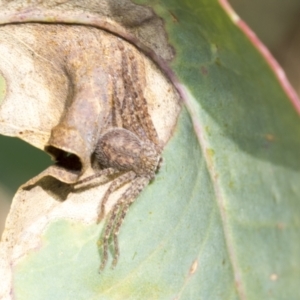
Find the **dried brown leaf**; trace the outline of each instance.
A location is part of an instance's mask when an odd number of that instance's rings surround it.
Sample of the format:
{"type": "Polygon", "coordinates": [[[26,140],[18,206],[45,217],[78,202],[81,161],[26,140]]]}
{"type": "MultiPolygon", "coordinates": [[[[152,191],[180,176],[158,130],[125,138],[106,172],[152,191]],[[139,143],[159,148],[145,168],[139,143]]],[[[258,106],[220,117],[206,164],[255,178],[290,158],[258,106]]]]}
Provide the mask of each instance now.
{"type": "MultiPolygon", "coordinates": [[[[11,287],[12,268],[29,250],[39,246],[41,233],[51,221],[61,218],[70,218],[89,223],[96,220],[96,209],[108,183],[74,192],[70,184],[75,183],[81,175],[91,175],[96,170],[91,158],[100,135],[112,126],[112,78],[120,79],[121,56],[118,43],[131,50],[138,62],[142,80],[145,84],[144,95],[147,100],[148,109],[161,141],[165,144],[172,134],[180,109],[179,96],[171,84],[153,62],[137,48],[123,38],[135,43],[139,48],[157,52],[157,58],[172,59],[172,51],[166,41],[166,36],[162,29],[162,22],[147,8],[135,5],[128,1],[120,1],[119,5],[115,5],[114,1],[90,1],[81,7],[82,1],[65,1],[57,5],[57,1],[38,1],[29,11],[27,4],[22,1],[1,1],[0,7],[5,7],[0,14],[0,22],[5,23],[35,20],[41,21],[50,15],[55,19],[59,19],[69,23],[71,16],[81,25],[83,16],[94,16],[89,21],[92,26],[57,24],[8,24],[0,27],[0,71],[6,81],[7,91],[4,99],[0,104],[0,133],[18,137],[51,154],[57,162],[19,189],[14,199],[3,237],[0,251],[1,279],[3,283],[0,296],[9,295],[11,287]],[[120,36],[114,35],[106,30],[117,32],[120,36]]],[[[126,187],[126,185],[112,197],[112,204],[126,187]]],[[[125,94],[121,87],[118,93],[125,94]]]]}

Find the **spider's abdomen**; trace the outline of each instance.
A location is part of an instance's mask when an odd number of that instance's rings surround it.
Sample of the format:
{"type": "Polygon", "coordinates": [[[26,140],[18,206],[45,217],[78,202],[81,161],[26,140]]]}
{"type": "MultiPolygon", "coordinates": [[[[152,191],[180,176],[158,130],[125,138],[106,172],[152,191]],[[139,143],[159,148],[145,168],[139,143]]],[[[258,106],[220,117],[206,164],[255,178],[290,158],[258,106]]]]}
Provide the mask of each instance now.
{"type": "Polygon", "coordinates": [[[107,168],[111,167],[123,171],[128,171],[132,170],[139,175],[143,176],[153,176],[157,168],[159,160],[159,156],[156,151],[154,145],[151,143],[142,141],[132,132],[122,128],[113,128],[100,137],[99,141],[96,147],[95,153],[97,161],[102,167],[107,168]]]}

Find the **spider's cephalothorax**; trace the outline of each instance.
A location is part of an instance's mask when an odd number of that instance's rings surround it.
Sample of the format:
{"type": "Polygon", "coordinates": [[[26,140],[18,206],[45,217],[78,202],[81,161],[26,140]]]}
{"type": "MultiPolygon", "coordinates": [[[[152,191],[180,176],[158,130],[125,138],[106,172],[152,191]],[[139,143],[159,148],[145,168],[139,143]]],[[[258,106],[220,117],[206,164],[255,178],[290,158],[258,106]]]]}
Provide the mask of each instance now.
{"type": "Polygon", "coordinates": [[[139,78],[138,63],[132,51],[125,48],[121,41],[118,46],[121,53],[121,69],[119,75],[123,81],[124,92],[121,100],[119,95],[116,76],[112,76],[113,88],[113,116],[121,121],[113,121],[113,127],[100,136],[95,151],[95,157],[102,170],[95,174],[76,183],[79,184],[87,182],[99,176],[115,176],[102,199],[98,214],[98,222],[103,218],[105,210],[105,205],[110,195],[115,191],[125,184],[130,183],[129,187],[125,191],[115,203],[110,212],[104,232],[102,241],[103,253],[100,270],[103,270],[107,262],[109,241],[112,237],[114,246],[114,253],[113,266],[115,266],[119,257],[118,234],[129,207],[141,192],[155,176],[160,164],[162,148],[155,128],[148,110],[147,102],[143,95],[142,80],[139,78]]]}
{"type": "Polygon", "coordinates": [[[95,151],[97,161],[103,168],[113,168],[122,171],[133,171],[136,175],[145,177],[150,180],[153,178],[157,168],[159,160],[159,155],[153,143],[141,140],[133,133],[128,130],[120,128],[115,128],[110,130],[100,138],[95,151]]]}

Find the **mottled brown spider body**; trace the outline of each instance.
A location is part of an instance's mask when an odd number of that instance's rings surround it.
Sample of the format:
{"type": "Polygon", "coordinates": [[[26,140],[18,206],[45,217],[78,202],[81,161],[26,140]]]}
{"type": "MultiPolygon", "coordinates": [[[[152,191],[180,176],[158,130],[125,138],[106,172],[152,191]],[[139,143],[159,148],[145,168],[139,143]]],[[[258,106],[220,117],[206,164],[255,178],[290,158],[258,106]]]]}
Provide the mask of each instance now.
{"type": "Polygon", "coordinates": [[[143,94],[143,85],[145,81],[144,74],[140,74],[139,69],[143,69],[143,65],[140,60],[139,63],[132,50],[126,49],[121,41],[118,46],[121,53],[121,69],[114,71],[115,73],[111,76],[113,88],[112,127],[101,135],[95,149],[95,158],[101,169],[102,170],[97,173],[76,183],[79,184],[88,182],[97,177],[104,176],[114,176],[112,182],[102,198],[98,213],[98,222],[104,217],[105,205],[111,194],[120,188],[124,185],[129,183],[129,186],[116,202],[109,213],[102,240],[103,255],[100,270],[105,268],[108,258],[108,248],[110,239],[113,239],[114,250],[113,267],[117,263],[119,255],[118,237],[119,231],[128,210],[130,206],[142,191],[155,176],[160,166],[162,146],[148,110],[148,104],[143,94]],[[120,79],[121,77],[124,93],[119,93],[120,79]]]}
{"type": "Polygon", "coordinates": [[[129,182],[131,183],[129,187],[116,202],[111,211],[104,232],[102,244],[103,244],[103,255],[100,270],[103,270],[107,262],[108,256],[108,243],[110,238],[113,237],[114,245],[114,254],[113,267],[117,262],[119,254],[119,249],[117,237],[120,229],[129,207],[144,188],[155,176],[155,172],[158,171],[161,159],[160,154],[153,143],[140,140],[138,136],[128,130],[121,128],[113,128],[101,136],[97,144],[95,151],[96,160],[103,169],[98,173],[76,183],[79,184],[88,182],[97,177],[114,175],[120,173],[120,176],[113,180],[105,194],[100,205],[98,215],[98,223],[103,218],[105,211],[105,205],[110,195],[117,190],[123,185],[129,182]]]}
{"type": "Polygon", "coordinates": [[[98,142],[95,152],[96,159],[100,166],[107,168],[114,168],[120,171],[134,171],[137,175],[146,177],[150,179],[154,178],[158,165],[160,157],[153,143],[142,141],[133,133],[125,129],[119,128],[115,128],[110,130],[102,136],[98,142]]]}

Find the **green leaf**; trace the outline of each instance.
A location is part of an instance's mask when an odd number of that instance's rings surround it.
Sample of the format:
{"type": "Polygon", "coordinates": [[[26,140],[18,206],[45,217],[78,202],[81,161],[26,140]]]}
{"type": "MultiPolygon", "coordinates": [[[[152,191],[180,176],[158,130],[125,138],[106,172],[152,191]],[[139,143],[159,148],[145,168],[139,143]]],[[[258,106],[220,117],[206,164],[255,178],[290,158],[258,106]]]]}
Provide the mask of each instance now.
{"type": "MultiPolygon", "coordinates": [[[[77,224],[70,221],[57,221],[49,226],[38,250],[34,250],[16,267],[14,279],[16,296],[21,299],[32,299],[38,294],[41,300],[56,297],[67,299],[149,299],[166,298],[188,292],[197,293],[198,287],[198,279],[189,280],[189,270],[196,260],[206,272],[218,272],[219,268],[217,264],[212,269],[211,265],[226,258],[225,245],[218,213],[213,204],[213,192],[197,140],[192,134],[192,125],[185,110],[181,116],[174,136],[164,151],[164,165],[153,183],[142,194],[130,210],[120,234],[121,257],[115,269],[111,270],[109,266],[99,275],[98,271],[100,260],[96,244],[103,226],[77,224]],[[215,256],[208,242],[208,238],[215,249],[215,256]],[[202,172],[198,172],[196,166],[202,166],[202,172]],[[52,276],[58,272],[60,276],[52,276]],[[38,284],[35,283],[38,277],[38,284]]],[[[220,280],[232,267],[226,262],[218,276],[220,280]]],[[[205,279],[205,273],[198,272],[199,279],[205,279]]],[[[216,284],[211,278],[211,285],[216,284]]],[[[227,285],[222,283],[222,290],[227,285]]]]}
{"type": "MultiPolygon", "coordinates": [[[[119,235],[121,254],[117,267],[113,270],[106,268],[101,274],[97,273],[101,255],[97,250],[96,242],[101,233],[102,225],[86,224],[60,218],[48,225],[41,239],[26,256],[17,261],[17,250],[14,254],[13,293],[17,299],[238,299],[299,299],[300,261],[300,159],[300,120],[296,110],[280,85],[270,66],[240,30],[231,21],[215,0],[189,1],[164,0],[160,1],[139,1],[139,3],[151,6],[164,20],[169,40],[177,53],[170,66],[174,72],[172,79],[182,93],[187,110],[183,107],[173,136],[163,152],[163,166],[152,184],[147,187],[132,206],[119,235]]],[[[42,199],[31,199],[38,206],[42,199]]],[[[69,205],[67,199],[59,205],[69,205]]]]}

